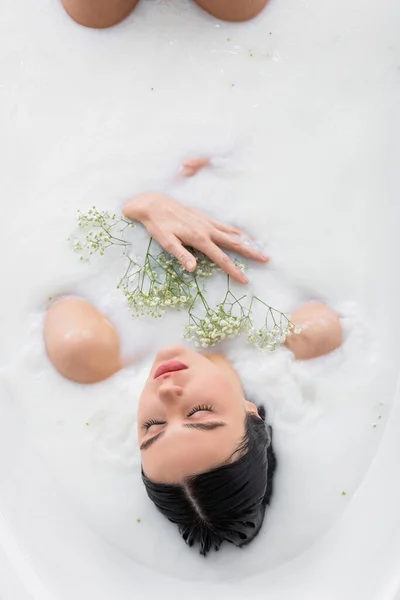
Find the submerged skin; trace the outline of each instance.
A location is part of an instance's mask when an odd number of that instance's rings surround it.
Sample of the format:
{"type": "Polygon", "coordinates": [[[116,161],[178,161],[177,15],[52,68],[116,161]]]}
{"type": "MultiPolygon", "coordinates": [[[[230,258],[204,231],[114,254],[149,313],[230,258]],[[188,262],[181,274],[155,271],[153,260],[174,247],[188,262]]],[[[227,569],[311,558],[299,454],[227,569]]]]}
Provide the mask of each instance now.
{"type": "MultiPolygon", "coordinates": [[[[135,8],[140,0],[62,0],[62,4],[71,18],[79,24],[87,27],[99,29],[111,27],[123,21],[135,8]]],[[[266,5],[269,0],[194,0],[198,5],[216,18],[228,21],[238,22],[250,20],[259,14],[266,5]]]]}

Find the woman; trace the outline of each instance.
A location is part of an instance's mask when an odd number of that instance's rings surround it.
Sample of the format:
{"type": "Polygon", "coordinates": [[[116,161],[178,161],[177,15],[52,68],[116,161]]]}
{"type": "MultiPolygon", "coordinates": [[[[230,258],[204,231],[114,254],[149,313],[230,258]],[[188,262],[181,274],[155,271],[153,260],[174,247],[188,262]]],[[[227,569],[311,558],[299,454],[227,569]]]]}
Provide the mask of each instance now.
{"type": "MultiPolygon", "coordinates": [[[[272,430],[265,422],[265,410],[255,406],[246,396],[238,376],[230,362],[221,354],[204,355],[181,346],[163,348],[157,355],[139,400],[138,415],[138,437],[142,461],[142,476],[148,495],[160,511],[171,521],[177,524],[184,539],[190,546],[198,543],[203,556],[226,541],[242,547],[256,537],[262,525],[266,507],[270,501],[276,462],[272,444],[272,430]]],[[[196,268],[193,256],[184,247],[189,245],[202,251],[240,283],[246,283],[247,279],[222,250],[222,246],[253,259],[266,262],[268,258],[251,246],[242,231],[215,221],[195,209],[186,207],[164,195],[149,193],[135,198],[124,207],[124,216],[143,223],[149,233],[191,272],[196,268]]],[[[80,383],[94,383],[111,376],[123,367],[117,331],[105,317],[84,300],[70,297],[60,300],[51,306],[46,317],[44,335],[48,356],[58,371],[67,378],[80,383]]],[[[289,336],[285,344],[298,359],[312,358],[332,351],[342,343],[342,332],[338,316],[321,302],[303,306],[292,315],[292,320],[301,330],[301,334],[289,336]]]]}
{"type": "MultiPolygon", "coordinates": [[[[62,0],[63,6],[71,17],[78,23],[87,27],[96,28],[106,28],[117,24],[125,19],[135,8],[140,0],[62,0]]],[[[219,19],[236,22],[245,21],[251,19],[260,13],[267,3],[268,0],[194,0],[198,5],[212,15],[219,19]]]]}

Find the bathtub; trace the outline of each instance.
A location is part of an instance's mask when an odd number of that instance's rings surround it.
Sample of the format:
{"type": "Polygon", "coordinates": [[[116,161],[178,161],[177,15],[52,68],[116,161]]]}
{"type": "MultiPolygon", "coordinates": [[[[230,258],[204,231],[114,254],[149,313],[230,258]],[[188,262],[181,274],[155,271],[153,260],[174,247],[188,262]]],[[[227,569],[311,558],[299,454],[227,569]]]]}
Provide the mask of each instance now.
{"type": "MultiPolygon", "coordinates": [[[[129,178],[135,152],[130,152],[126,130],[130,104],[129,94],[111,95],[99,75],[104,71],[119,90],[131,89],[136,78],[153,93],[165,83],[172,120],[157,156],[151,154],[159,142],[157,127],[163,125],[162,116],[153,113],[148,138],[142,149],[166,177],[176,163],[166,160],[177,126],[191,129],[195,110],[213,111],[212,96],[182,91],[190,109],[183,120],[162,71],[131,62],[141,45],[156,57],[147,20],[151,18],[160,40],[165,42],[166,66],[180,58],[180,40],[190,68],[193,39],[203,52],[213,50],[198,70],[199,85],[207,91],[209,75],[226,95],[239,87],[240,68],[243,87],[255,94],[250,77],[266,83],[265,104],[273,114],[268,123],[270,174],[272,191],[279,200],[271,218],[278,248],[298,235],[299,251],[288,269],[291,274],[316,269],[315,248],[304,243],[294,223],[289,233],[281,224],[283,214],[289,223],[317,209],[316,223],[325,225],[325,215],[335,219],[324,233],[334,252],[317,254],[336,278],[354,258],[361,266],[356,276],[344,277],[343,286],[377,324],[400,372],[400,352],[396,342],[400,332],[400,286],[398,274],[400,208],[398,201],[399,114],[400,98],[398,40],[398,23],[398,2],[390,0],[366,8],[363,1],[295,2],[285,0],[273,2],[267,18],[242,29],[214,22],[196,12],[197,25],[188,31],[197,38],[182,38],[179,24],[193,14],[184,0],[169,4],[144,2],[138,13],[118,29],[100,34],[73,27],[54,0],[42,0],[43,10],[19,0],[5,0],[0,10],[0,55],[7,70],[6,94],[1,97],[4,129],[2,191],[11,199],[7,207],[23,206],[17,216],[30,225],[37,214],[31,203],[50,189],[58,198],[61,217],[70,218],[69,197],[89,198],[93,180],[105,203],[112,195],[123,198],[135,188],[129,178]],[[328,78],[320,84],[304,66],[320,54],[334,73],[336,43],[350,34],[356,41],[342,49],[339,64],[350,92],[338,93],[343,80],[328,78]],[[354,66],[362,68],[365,81],[372,71],[375,96],[365,104],[365,87],[352,87],[352,72],[346,73],[349,48],[354,50],[354,66]],[[74,85],[82,85],[89,111],[64,80],[64,66],[74,64],[74,85]],[[265,54],[260,50],[267,26],[279,39],[274,50],[265,54]],[[340,167],[332,173],[319,155],[326,137],[333,143],[327,157],[340,167]],[[302,210],[284,199],[303,188],[302,210]],[[349,197],[361,195],[347,216],[348,202],[340,196],[342,183],[349,197]],[[106,172],[106,165],[113,171],[113,183],[95,179],[93,173],[106,172]],[[254,43],[254,69],[247,64],[249,42],[254,43]],[[114,69],[107,52],[121,61],[121,72],[114,69]],[[333,179],[345,172],[340,184],[330,193],[333,179]],[[324,107],[331,94],[330,117],[325,119],[324,107]],[[76,176],[73,188],[68,188],[68,176],[72,171],[76,176]],[[332,178],[319,199],[325,175],[332,178]],[[232,36],[238,36],[238,47],[230,46],[232,36]],[[232,69],[232,57],[238,61],[239,71],[232,69]],[[304,130],[312,133],[304,146],[304,130]],[[299,97],[292,101],[292,83],[299,97]],[[309,170],[309,155],[317,164],[309,170]],[[356,164],[355,175],[345,169],[356,164]],[[318,100],[332,81],[335,85],[318,100]],[[94,161],[86,170],[87,156],[94,161]],[[361,137],[368,122],[368,136],[361,137]],[[93,77],[87,85],[87,69],[93,77]],[[276,93],[268,95],[269,84],[276,93]]],[[[0,598],[7,600],[122,600],[159,597],[197,600],[215,594],[234,600],[400,600],[400,388],[393,384],[387,403],[391,406],[379,447],[355,494],[327,532],[297,557],[277,567],[236,581],[213,583],[182,581],[149,571],[89,529],[72,506],[32,441],[24,418],[5,386],[0,386],[0,598]]],[[[248,102],[239,90],[227,115],[217,114],[225,127],[221,135],[229,145],[237,111],[256,114],[261,102],[257,95],[248,102]]],[[[0,358],[16,351],[13,333],[4,317],[0,358]]],[[[22,313],[41,295],[31,293],[24,304],[20,296],[6,300],[22,313]]],[[[56,259],[45,252],[41,258],[48,276],[56,272],[56,259]]],[[[73,281],[73,272],[64,261],[62,278],[73,281]]],[[[141,99],[141,120],[154,99],[141,99]]],[[[205,124],[197,119],[191,132],[200,136],[205,124]]],[[[176,77],[167,71],[174,84],[179,86],[186,68],[176,77]]],[[[49,234],[50,241],[58,248],[61,233],[49,234]]],[[[151,168],[144,176],[149,188],[154,182],[151,168]]],[[[332,285],[326,279],[324,293],[333,295],[332,285]]],[[[15,270],[9,270],[9,283],[15,276],[15,270]]],[[[172,153],[176,159],[180,151],[177,145],[172,153]]],[[[10,251],[6,243],[3,256],[10,251]]]]}

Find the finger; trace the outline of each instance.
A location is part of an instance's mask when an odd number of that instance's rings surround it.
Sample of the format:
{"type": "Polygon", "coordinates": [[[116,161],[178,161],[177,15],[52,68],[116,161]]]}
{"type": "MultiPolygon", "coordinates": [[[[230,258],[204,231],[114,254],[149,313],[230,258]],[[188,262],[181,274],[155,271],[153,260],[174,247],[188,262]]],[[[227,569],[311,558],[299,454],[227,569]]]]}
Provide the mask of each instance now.
{"type": "Polygon", "coordinates": [[[211,224],[217,229],[222,232],[229,234],[243,235],[247,235],[243,231],[237,228],[232,226],[226,225],[217,221],[211,220],[211,224]]]}
{"type": "Polygon", "coordinates": [[[220,232],[215,232],[213,236],[213,241],[221,247],[226,248],[239,254],[242,256],[261,262],[268,262],[270,257],[253,245],[252,241],[220,232]]]}
{"type": "Polygon", "coordinates": [[[158,236],[159,239],[155,238],[162,247],[170,254],[174,256],[187,271],[192,272],[195,270],[197,265],[195,257],[184,247],[179,239],[174,236],[166,237],[162,236],[158,236]]]}
{"type": "Polygon", "coordinates": [[[198,246],[198,249],[206,255],[217,265],[226,273],[232,277],[236,281],[240,283],[248,283],[249,281],[247,277],[244,274],[222,250],[215,244],[211,240],[209,242],[203,245],[198,246]]]}

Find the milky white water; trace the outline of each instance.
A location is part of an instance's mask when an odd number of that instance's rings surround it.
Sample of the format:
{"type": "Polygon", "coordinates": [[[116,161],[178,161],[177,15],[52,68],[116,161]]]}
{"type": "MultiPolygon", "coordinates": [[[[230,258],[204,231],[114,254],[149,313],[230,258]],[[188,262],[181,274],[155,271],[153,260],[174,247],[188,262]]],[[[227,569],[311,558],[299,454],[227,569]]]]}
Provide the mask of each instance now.
{"type": "Polygon", "coordinates": [[[0,24],[0,39],[8,40],[1,64],[5,86],[1,87],[2,187],[7,207],[0,240],[7,293],[2,296],[2,379],[49,467],[81,517],[96,532],[134,560],[173,577],[208,580],[234,579],[269,569],[299,555],[332,526],[355,493],[378,447],[389,412],[394,380],[389,315],[379,311],[380,292],[375,285],[383,249],[375,245],[390,198],[384,196],[391,163],[389,125],[398,98],[400,57],[395,22],[380,7],[361,3],[275,0],[260,19],[243,27],[217,23],[186,2],[142,2],[137,12],[120,27],[100,33],[73,27],[56,3],[44,0],[41,21],[34,6],[8,0],[7,21],[0,24]],[[242,226],[265,244],[272,257],[271,265],[249,269],[253,290],[277,308],[289,311],[307,299],[324,298],[340,312],[345,333],[344,347],[326,358],[297,364],[286,350],[263,355],[233,343],[224,348],[238,369],[250,399],[266,404],[274,432],[279,465],[274,496],[259,538],[243,551],[227,546],[205,561],[181,541],[175,528],[150,506],[140,480],[140,463],[136,445],[135,405],[151,359],[158,346],[180,340],[181,316],[156,322],[132,320],[115,285],[120,270],[118,261],[104,260],[82,266],[65,241],[75,225],[75,211],[93,205],[118,211],[129,196],[148,189],[162,190],[212,213],[216,218],[242,226]],[[85,388],[63,380],[53,371],[45,356],[41,336],[41,324],[48,297],[64,293],[82,293],[113,319],[122,335],[125,357],[140,357],[140,362],[105,383],[85,388]],[[206,153],[218,159],[215,167],[180,185],[173,179],[181,159],[194,153],[206,153]]]}

